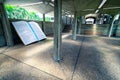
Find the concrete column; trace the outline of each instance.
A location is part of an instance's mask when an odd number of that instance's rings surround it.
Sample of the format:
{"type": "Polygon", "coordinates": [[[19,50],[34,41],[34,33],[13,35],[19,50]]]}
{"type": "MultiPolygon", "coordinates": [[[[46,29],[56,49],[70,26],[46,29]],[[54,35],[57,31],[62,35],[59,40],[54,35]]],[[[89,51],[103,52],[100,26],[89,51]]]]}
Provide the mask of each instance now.
{"type": "Polygon", "coordinates": [[[110,29],[108,37],[111,37],[114,25],[115,20],[118,20],[120,15],[118,14],[114,16],[110,29]]]}
{"type": "Polygon", "coordinates": [[[114,20],[113,20],[111,25],[108,37],[111,37],[113,29],[114,24],[114,20]]]}
{"type": "Polygon", "coordinates": [[[74,23],[72,30],[73,28],[73,40],[76,40],[77,26],[77,12],[75,12],[74,17],[74,22],[73,25],[74,23]]]}
{"type": "Polygon", "coordinates": [[[62,25],[61,27],[62,13],[62,0],[55,0],[54,3],[55,7],[54,5],[54,60],[57,61],[61,61],[62,57],[61,52],[61,40],[62,42],[61,37],[61,31],[62,25]]]}
{"type": "Polygon", "coordinates": [[[13,46],[13,39],[11,30],[9,20],[8,20],[6,11],[4,5],[4,3],[0,3],[1,14],[2,18],[1,21],[2,19],[3,30],[4,28],[4,33],[7,45],[8,46],[13,46]]]}
{"type": "Polygon", "coordinates": [[[66,17],[66,26],[67,24],[67,15],[66,17]]]}
{"type": "Polygon", "coordinates": [[[45,32],[45,14],[43,14],[43,32],[45,32]]]}
{"type": "Polygon", "coordinates": [[[72,16],[71,14],[70,20],[70,24],[72,24],[72,16]]]}
{"type": "Polygon", "coordinates": [[[81,16],[80,18],[78,28],[78,34],[82,33],[80,32],[81,30],[81,22],[82,24],[81,20],[81,16]]]}

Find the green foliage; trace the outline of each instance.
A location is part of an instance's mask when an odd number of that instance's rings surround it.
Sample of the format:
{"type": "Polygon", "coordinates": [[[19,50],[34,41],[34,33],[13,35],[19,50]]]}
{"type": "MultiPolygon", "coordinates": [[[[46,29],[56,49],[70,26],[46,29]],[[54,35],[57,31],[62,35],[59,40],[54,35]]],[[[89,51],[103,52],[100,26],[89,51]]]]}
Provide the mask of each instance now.
{"type": "Polygon", "coordinates": [[[51,21],[51,18],[50,17],[46,17],[45,20],[46,21],[51,21]]]}
{"type": "Polygon", "coordinates": [[[38,20],[42,21],[42,17],[41,19],[35,12],[29,12],[29,14],[28,19],[31,20],[38,20]]]}
{"type": "Polygon", "coordinates": [[[8,18],[17,19],[27,19],[28,17],[27,18],[28,13],[25,9],[18,7],[9,5],[5,5],[6,10],[8,17],[8,18]]]}
{"type": "MultiPolygon", "coordinates": [[[[39,18],[41,17],[34,12],[29,12],[24,9],[25,8],[20,8],[20,7],[6,4],[5,6],[8,17],[8,18],[13,19],[20,19],[33,20],[43,21],[43,18],[39,18]]],[[[51,18],[50,17],[46,17],[45,20],[46,21],[51,21],[51,18]]]]}
{"type": "Polygon", "coordinates": [[[37,20],[41,21],[43,19],[41,18],[34,12],[29,12],[27,11],[23,8],[22,8],[15,6],[9,5],[5,5],[6,10],[8,17],[8,18],[15,19],[22,19],[33,20],[37,20]]]}

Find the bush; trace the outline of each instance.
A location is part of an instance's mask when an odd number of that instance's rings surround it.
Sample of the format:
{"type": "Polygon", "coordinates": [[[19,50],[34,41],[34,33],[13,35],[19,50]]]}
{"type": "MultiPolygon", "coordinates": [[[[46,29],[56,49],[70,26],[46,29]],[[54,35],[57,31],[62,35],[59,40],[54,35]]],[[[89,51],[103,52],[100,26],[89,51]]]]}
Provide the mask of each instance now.
{"type": "Polygon", "coordinates": [[[5,5],[6,10],[8,17],[8,18],[15,19],[22,19],[33,20],[37,20],[42,21],[43,19],[38,16],[35,12],[29,12],[27,11],[23,8],[21,8],[16,6],[8,5],[9,4],[5,5]]]}

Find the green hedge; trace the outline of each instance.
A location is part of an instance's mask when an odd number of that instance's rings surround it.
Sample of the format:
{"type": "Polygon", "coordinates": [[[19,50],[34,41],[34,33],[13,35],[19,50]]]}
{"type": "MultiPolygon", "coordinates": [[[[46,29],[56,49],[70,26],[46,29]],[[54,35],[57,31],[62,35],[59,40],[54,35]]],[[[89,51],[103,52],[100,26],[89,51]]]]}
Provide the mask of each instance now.
{"type": "Polygon", "coordinates": [[[8,17],[8,18],[15,19],[22,19],[33,20],[37,20],[42,21],[43,19],[38,16],[35,12],[29,12],[27,11],[23,8],[21,8],[16,6],[8,5],[9,4],[5,5],[6,10],[8,17]]]}

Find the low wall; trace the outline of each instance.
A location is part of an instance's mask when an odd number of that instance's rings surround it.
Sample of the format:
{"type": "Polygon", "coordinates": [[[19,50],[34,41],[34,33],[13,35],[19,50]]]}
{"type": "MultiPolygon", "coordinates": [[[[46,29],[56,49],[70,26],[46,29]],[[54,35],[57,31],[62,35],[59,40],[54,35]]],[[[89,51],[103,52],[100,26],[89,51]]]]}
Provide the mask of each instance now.
{"type": "Polygon", "coordinates": [[[109,24],[83,24],[81,25],[80,34],[91,35],[98,35],[107,36],[109,32],[110,26],[109,24]]]}
{"type": "MultiPolygon", "coordinates": [[[[54,24],[54,22],[45,22],[45,28],[44,26],[45,30],[44,31],[46,35],[53,34],[54,24]]],[[[64,24],[62,24],[62,29],[61,30],[65,29],[64,28],[64,24]]]]}
{"type": "Polygon", "coordinates": [[[52,22],[45,22],[44,27],[44,32],[46,35],[53,34],[54,23],[52,22]]]}

